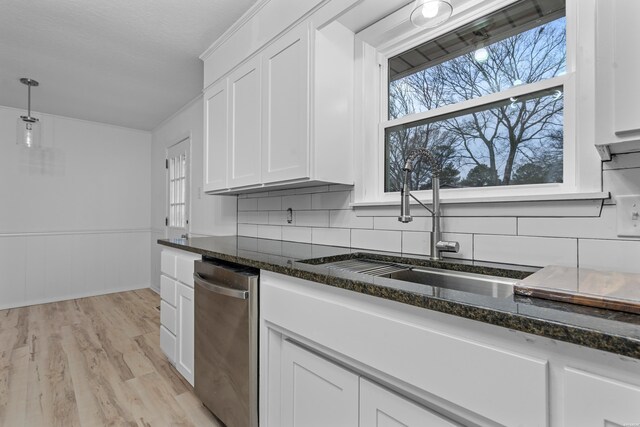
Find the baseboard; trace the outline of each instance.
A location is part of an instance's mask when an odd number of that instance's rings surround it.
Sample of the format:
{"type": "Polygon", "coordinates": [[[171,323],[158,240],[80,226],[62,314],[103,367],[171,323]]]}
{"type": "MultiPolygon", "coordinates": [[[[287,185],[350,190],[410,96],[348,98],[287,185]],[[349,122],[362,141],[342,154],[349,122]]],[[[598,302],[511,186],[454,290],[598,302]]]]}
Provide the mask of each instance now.
{"type": "Polygon", "coordinates": [[[56,297],[27,301],[13,305],[0,304],[0,310],[18,308],[50,303],[97,296],[144,289],[151,289],[158,293],[155,289],[151,288],[149,284],[145,284],[143,285],[133,285],[129,287],[117,288],[113,288],[105,290],[97,290],[56,297]]]}

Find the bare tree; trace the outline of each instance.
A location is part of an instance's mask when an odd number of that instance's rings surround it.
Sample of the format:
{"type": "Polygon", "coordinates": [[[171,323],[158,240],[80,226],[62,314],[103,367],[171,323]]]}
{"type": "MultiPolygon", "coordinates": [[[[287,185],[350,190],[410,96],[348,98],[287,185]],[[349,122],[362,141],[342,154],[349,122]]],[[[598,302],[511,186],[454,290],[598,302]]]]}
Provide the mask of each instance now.
{"type": "MultiPolygon", "coordinates": [[[[387,136],[387,191],[393,191],[401,186],[401,171],[406,157],[413,148],[419,146],[432,148],[446,146],[447,150],[440,149],[443,161],[467,176],[475,167],[475,174],[482,172],[482,179],[462,180],[461,185],[503,185],[540,182],[558,182],[562,180],[561,165],[559,174],[557,165],[562,163],[562,141],[563,101],[561,88],[487,106],[485,109],[391,132],[387,136]],[[514,171],[533,163],[555,164],[555,172],[525,173],[525,168],[513,182],[514,171]]],[[[555,21],[510,37],[486,47],[490,55],[486,62],[476,62],[473,53],[468,53],[394,81],[390,85],[389,101],[390,119],[432,109],[502,91],[515,85],[532,83],[559,75],[566,69],[566,34],[564,17],[555,21]]],[[[427,169],[414,175],[416,188],[420,188],[431,183],[427,169]]],[[[528,166],[529,172],[542,169],[528,166]]]]}

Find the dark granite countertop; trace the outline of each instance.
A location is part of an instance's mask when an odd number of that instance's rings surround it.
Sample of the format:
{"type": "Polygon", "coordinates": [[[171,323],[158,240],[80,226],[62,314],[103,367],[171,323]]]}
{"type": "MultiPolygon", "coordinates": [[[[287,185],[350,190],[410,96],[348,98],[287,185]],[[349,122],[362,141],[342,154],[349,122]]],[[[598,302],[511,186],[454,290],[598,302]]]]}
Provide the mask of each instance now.
{"type": "Polygon", "coordinates": [[[466,271],[520,279],[530,274],[533,270],[521,267],[454,260],[436,263],[420,257],[402,258],[400,254],[263,239],[230,236],[226,237],[199,237],[188,239],[158,240],[158,244],[207,256],[366,294],[507,328],[634,358],[640,360],[640,315],[595,308],[514,295],[507,298],[498,298],[356,273],[339,272],[324,266],[301,261],[318,258],[338,259],[353,253],[366,253],[368,258],[372,257],[383,260],[393,257],[393,261],[419,265],[466,271]]]}

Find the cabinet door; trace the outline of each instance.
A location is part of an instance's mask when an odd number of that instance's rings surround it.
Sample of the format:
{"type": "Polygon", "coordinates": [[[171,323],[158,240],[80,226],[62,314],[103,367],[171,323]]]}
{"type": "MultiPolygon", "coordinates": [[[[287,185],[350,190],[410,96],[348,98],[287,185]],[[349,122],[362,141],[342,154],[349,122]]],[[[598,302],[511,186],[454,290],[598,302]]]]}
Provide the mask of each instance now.
{"type": "Polygon", "coordinates": [[[233,188],[260,184],[261,158],[261,94],[260,61],[258,56],[236,70],[229,78],[230,103],[229,122],[230,128],[228,186],[233,188]]]}
{"type": "Polygon", "coordinates": [[[204,191],[213,191],[227,188],[227,170],[228,120],[228,90],[227,86],[228,82],[225,78],[223,81],[215,85],[205,92],[204,99],[205,128],[204,155],[204,191]]]}
{"type": "Polygon", "coordinates": [[[354,427],[358,425],[358,376],[351,372],[288,341],[284,341],[281,356],[282,366],[281,403],[282,425],[286,427],[354,427]]]}
{"type": "Polygon", "coordinates": [[[593,427],[615,427],[640,425],[640,387],[581,371],[568,368],[565,372],[565,426],[593,427]]]}
{"type": "Polygon", "coordinates": [[[365,379],[360,378],[360,427],[420,427],[424,426],[435,427],[455,427],[460,425],[448,420],[424,407],[410,401],[392,392],[365,379]]]}
{"type": "Polygon", "coordinates": [[[292,30],[266,49],[263,54],[263,131],[262,178],[264,183],[304,178],[309,177],[309,52],[309,25],[305,23],[292,30]]]}
{"type": "Polygon", "coordinates": [[[194,290],[182,283],[178,283],[177,298],[177,332],[176,337],[177,341],[176,358],[176,368],[191,385],[193,385],[194,373],[194,290]]]}

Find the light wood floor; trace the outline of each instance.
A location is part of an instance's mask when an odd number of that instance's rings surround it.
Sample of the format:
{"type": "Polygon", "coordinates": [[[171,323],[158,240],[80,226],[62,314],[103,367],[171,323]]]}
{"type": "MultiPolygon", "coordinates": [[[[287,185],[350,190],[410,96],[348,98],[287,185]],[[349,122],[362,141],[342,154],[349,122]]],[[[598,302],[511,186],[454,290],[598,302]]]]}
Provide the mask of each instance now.
{"type": "Polygon", "coordinates": [[[159,296],[150,290],[135,291],[0,311],[0,426],[165,426],[218,426],[215,420],[196,398],[191,387],[166,360],[159,347],[159,296]]]}

